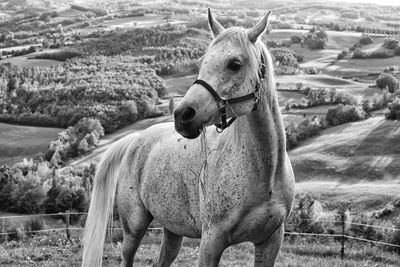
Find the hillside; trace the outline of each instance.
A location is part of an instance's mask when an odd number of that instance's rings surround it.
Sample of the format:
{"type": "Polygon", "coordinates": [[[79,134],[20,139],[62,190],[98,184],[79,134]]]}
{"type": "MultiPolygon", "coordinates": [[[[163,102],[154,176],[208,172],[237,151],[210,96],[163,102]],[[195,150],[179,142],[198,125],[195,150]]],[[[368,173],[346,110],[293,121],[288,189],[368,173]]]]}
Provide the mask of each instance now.
{"type": "Polygon", "coordinates": [[[381,115],[363,121],[346,124],[330,128],[324,131],[318,136],[305,141],[303,144],[289,152],[295,173],[297,181],[313,180],[328,181],[339,181],[347,183],[352,183],[364,181],[389,180],[399,180],[400,166],[400,121],[388,121],[381,115]]]}
{"type": "Polygon", "coordinates": [[[13,125],[4,123],[0,123],[0,166],[4,164],[11,164],[20,161],[24,158],[31,158],[35,156],[39,153],[44,153],[47,149],[50,141],[55,140],[59,132],[63,130],[59,128],[35,127],[27,126],[13,125]]]}

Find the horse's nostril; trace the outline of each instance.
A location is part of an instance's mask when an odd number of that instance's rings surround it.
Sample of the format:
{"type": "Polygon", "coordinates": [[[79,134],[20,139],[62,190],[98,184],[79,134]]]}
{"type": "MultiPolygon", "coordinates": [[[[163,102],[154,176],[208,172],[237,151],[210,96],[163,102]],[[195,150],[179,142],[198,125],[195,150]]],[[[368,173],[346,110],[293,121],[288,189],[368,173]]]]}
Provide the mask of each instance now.
{"type": "Polygon", "coordinates": [[[193,120],[196,115],[196,110],[194,108],[188,107],[184,110],[184,111],[181,117],[181,122],[183,123],[187,123],[193,120]]]}

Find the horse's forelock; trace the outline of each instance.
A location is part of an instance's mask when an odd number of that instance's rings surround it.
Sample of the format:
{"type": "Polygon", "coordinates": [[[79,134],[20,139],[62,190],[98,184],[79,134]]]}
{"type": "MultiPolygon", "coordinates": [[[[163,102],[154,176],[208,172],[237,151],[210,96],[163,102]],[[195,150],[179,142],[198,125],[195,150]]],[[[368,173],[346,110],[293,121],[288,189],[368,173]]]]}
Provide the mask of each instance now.
{"type": "MultiPolygon", "coordinates": [[[[271,58],[267,49],[263,42],[259,40],[254,43],[250,41],[247,34],[247,30],[239,27],[232,27],[225,30],[216,37],[210,45],[209,48],[210,49],[217,44],[224,40],[227,40],[232,42],[239,47],[243,49],[245,53],[248,57],[250,62],[250,66],[258,78],[259,76],[261,60],[261,55],[263,55],[266,72],[270,72],[271,70],[272,64],[270,64],[271,58]]],[[[271,74],[267,73],[267,78],[271,74]]]]}

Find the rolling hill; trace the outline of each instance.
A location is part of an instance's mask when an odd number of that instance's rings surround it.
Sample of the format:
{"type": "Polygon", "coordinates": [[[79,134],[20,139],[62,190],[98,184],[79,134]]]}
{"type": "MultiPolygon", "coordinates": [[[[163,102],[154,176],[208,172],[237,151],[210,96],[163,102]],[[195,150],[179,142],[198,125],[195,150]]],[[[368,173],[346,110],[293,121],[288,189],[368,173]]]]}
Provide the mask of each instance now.
{"type": "Polygon", "coordinates": [[[0,123],[0,166],[4,164],[11,164],[20,161],[24,158],[30,159],[39,153],[43,153],[47,150],[49,143],[57,138],[57,134],[63,130],[59,128],[35,127],[15,125],[3,123],[0,123]]]}
{"type": "Polygon", "coordinates": [[[303,144],[289,152],[296,176],[297,181],[313,180],[324,181],[339,181],[347,183],[352,183],[364,181],[389,180],[400,180],[400,121],[386,121],[383,115],[379,115],[362,121],[336,126],[323,131],[319,136],[306,140],[303,144]]]}

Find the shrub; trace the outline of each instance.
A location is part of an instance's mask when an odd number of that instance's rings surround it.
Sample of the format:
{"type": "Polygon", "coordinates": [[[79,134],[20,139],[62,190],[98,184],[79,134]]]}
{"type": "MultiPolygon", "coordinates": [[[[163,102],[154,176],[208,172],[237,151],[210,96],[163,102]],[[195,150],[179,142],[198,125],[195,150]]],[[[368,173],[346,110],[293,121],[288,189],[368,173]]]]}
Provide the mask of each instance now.
{"type": "Polygon", "coordinates": [[[376,86],[379,88],[383,89],[387,87],[390,93],[394,93],[395,91],[399,89],[399,82],[393,75],[386,73],[382,74],[381,74],[376,81],[376,86]]]}
{"type": "Polygon", "coordinates": [[[304,56],[302,55],[296,55],[297,62],[299,63],[303,62],[304,58],[304,56]]]}
{"type": "Polygon", "coordinates": [[[385,115],[387,119],[395,120],[399,120],[400,118],[400,98],[396,97],[392,103],[388,105],[389,112],[385,114],[385,115]]]}
{"type": "Polygon", "coordinates": [[[392,53],[391,55],[389,52],[382,50],[378,50],[380,49],[376,50],[375,50],[366,55],[367,58],[387,58],[392,57],[392,53]]]}
{"type": "Polygon", "coordinates": [[[338,125],[350,122],[361,120],[366,118],[366,113],[362,108],[361,106],[339,104],[333,108],[329,109],[326,115],[326,119],[329,124],[335,126],[333,125],[338,125]]]}
{"type": "MultiPolygon", "coordinates": [[[[63,131],[58,134],[58,139],[50,143],[48,151],[46,153],[46,159],[50,161],[54,166],[62,165],[69,159],[85,153],[89,151],[98,145],[99,140],[104,134],[104,130],[101,124],[98,119],[88,118],[83,118],[74,125],[70,127],[63,131]]],[[[124,115],[125,118],[130,117],[123,112],[119,115],[124,115]]]]}
{"type": "Polygon", "coordinates": [[[353,53],[353,58],[358,59],[365,58],[367,56],[366,52],[365,52],[360,48],[356,48],[353,53]]]}
{"type": "Polygon", "coordinates": [[[320,49],[324,49],[326,45],[326,40],[324,39],[312,39],[314,40],[310,40],[308,43],[309,48],[313,50],[320,49]]]}
{"type": "Polygon", "coordinates": [[[395,50],[395,55],[400,56],[400,47],[397,47],[395,50]]]}
{"type": "Polygon", "coordinates": [[[310,233],[322,233],[326,232],[324,225],[320,222],[318,220],[323,212],[322,204],[312,196],[307,194],[306,195],[302,195],[296,194],[294,206],[290,217],[288,223],[291,227],[287,230],[292,231],[310,233]]]}
{"type": "Polygon", "coordinates": [[[42,53],[35,56],[36,59],[50,59],[60,61],[65,61],[72,58],[81,56],[81,53],[71,50],[64,50],[66,51],[62,51],[51,53],[42,53]]]}
{"type": "Polygon", "coordinates": [[[45,227],[44,221],[42,218],[38,217],[34,217],[32,218],[31,218],[27,221],[24,224],[25,231],[29,233],[27,233],[29,235],[31,235],[35,233],[35,231],[39,231],[44,229],[45,227]],[[30,233],[28,232],[32,232],[30,233]]]}
{"type": "Polygon", "coordinates": [[[347,51],[342,51],[342,52],[338,54],[337,59],[340,60],[342,59],[347,55],[347,51]]]}
{"type": "Polygon", "coordinates": [[[286,129],[287,145],[287,150],[291,149],[295,147],[302,141],[306,139],[316,135],[320,133],[325,127],[326,126],[323,120],[322,119],[316,116],[311,120],[310,119],[306,119],[297,125],[286,129]]]}
{"type": "Polygon", "coordinates": [[[369,36],[362,36],[360,40],[359,41],[360,44],[364,46],[364,45],[368,45],[373,43],[373,39],[369,36]]]}
{"type": "Polygon", "coordinates": [[[272,55],[274,59],[280,63],[280,65],[289,66],[293,66],[297,63],[296,54],[293,50],[287,48],[281,47],[279,48],[273,48],[270,50],[272,55]]]}
{"type": "Polygon", "coordinates": [[[393,50],[398,48],[399,46],[399,40],[394,38],[388,38],[384,40],[383,46],[386,48],[391,49],[393,50]]]}
{"type": "Polygon", "coordinates": [[[314,75],[318,74],[318,69],[316,67],[312,66],[308,67],[305,67],[301,69],[305,72],[304,73],[312,75],[314,75]]]}
{"type": "Polygon", "coordinates": [[[302,37],[298,35],[292,35],[290,38],[291,42],[294,43],[301,43],[302,41],[302,37]]]}
{"type": "Polygon", "coordinates": [[[352,95],[346,93],[340,92],[335,92],[333,97],[331,97],[335,100],[332,102],[336,104],[351,105],[357,105],[358,103],[358,102],[357,98],[352,95]]]}
{"type": "MultiPolygon", "coordinates": [[[[391,243],[396,245],[400,245],[400,231],[395,231],[392,236],[392,238],[391,243]]],[[[400,229],[400,223],[399,221],[395,224],[395,228],[400,229]]],[[[400,250],[398,247],[397,250],[398,254],[400,254],[400,250]]]]}

